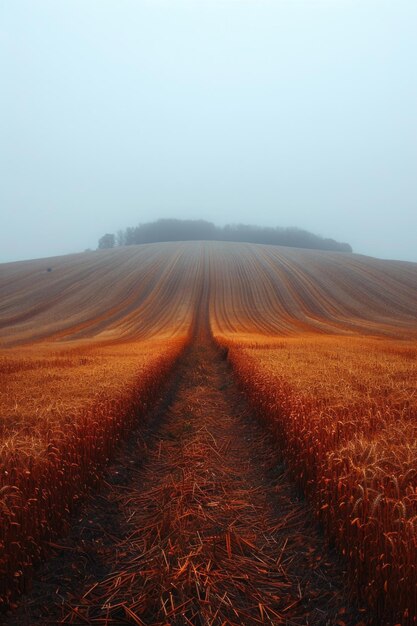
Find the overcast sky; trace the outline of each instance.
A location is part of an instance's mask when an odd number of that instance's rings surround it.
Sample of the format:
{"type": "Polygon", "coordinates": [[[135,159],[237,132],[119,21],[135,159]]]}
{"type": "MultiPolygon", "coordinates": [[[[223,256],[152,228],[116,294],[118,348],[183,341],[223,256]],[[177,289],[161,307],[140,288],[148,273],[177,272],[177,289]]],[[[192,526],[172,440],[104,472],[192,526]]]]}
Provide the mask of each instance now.
{"type": "Polygon", "coordinates": [[[356,252],[382,257],[417,261],[417,1],[411,0],[0,0],[0,262],[94,249],[101,234],[161,217],[205,218],[221,225],[229,222],[300,227],[350,243],[356,252]]]}

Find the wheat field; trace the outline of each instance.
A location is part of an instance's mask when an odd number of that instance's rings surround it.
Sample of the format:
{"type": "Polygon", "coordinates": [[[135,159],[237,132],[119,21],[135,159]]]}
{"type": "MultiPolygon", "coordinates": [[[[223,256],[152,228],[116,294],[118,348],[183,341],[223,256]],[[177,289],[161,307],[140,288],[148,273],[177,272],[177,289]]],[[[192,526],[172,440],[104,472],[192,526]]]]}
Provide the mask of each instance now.
{"type": "MultiPolygon", "coordinates": [[[[21,594],[29,592],[39,564],[48,557],[50,547],[69,531],[73,513],[98,485],[118,446],[147,413],[190,345],[197,345],[203,324],[220,353],[227,356],[235,381],[259,420],[271,431],[294,484],[301,488],[314,515],[346,564],[351,595],[371,612],[370,624],[417,624],[417,264],[383,260],[357,255],[246,244],[191,242],[144,245],[0,265],[0,373],[1,377],[0,452],[0,601],[5,609],[14,608],[21,594]]],[[[259,623],[284,623],[261,609],[259,623]]],[[[131,619],[125,623],[158,623],[131,619]]]]}

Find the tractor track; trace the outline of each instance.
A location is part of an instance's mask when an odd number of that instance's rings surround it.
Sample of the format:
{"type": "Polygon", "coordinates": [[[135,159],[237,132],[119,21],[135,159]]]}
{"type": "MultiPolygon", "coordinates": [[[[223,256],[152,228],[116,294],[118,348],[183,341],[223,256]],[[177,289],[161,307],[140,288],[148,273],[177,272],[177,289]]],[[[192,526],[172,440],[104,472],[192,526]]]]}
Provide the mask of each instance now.
{"type": "Polygon", "coordinates": [[[265,624],[349,626],[368,623],[349,599],[344,586],[343,566],[328,547],[306,504],[289,479],[281,455],[269,432],[257,422],[235,384],[229,365],[211,338],[207,324],[195,325],[192,342],[179,361],[169,383],[145,424],[135,432],[109,468],[102,487],[79,512],[72,525],[70,535],[50,548],[55,554],[39,569],[33,588],[21,601],[17,609],[2,622],[6,626],[27,626],[61,624],[119,625],[123,624],[216,626],[265,624]]]}

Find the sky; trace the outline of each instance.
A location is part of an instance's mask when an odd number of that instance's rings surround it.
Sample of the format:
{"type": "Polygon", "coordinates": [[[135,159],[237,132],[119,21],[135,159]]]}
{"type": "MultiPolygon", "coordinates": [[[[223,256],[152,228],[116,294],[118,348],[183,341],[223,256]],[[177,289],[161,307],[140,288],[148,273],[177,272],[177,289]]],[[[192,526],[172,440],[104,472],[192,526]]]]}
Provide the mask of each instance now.
{"type": "Polygon", "coordinates": [[[200,218],[215,222],[298,227],[351,244],[356,253],[417,262],[417,1],[407,0],[0,0],[0,262],[78,252],[95,247],[101,235],[163,217],[200,218]]]}

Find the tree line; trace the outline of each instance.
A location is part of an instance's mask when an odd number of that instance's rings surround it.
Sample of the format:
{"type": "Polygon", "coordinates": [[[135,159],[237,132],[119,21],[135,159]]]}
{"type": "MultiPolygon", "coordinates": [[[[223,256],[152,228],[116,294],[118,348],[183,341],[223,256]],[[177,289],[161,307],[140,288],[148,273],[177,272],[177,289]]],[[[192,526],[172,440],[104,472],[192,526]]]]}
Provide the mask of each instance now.
{"type": "Polygon", "coordinates": [[[264,227],[252,225],[236,224],[231,224],[221,227],[204,220],[160,219],[159,220],[120,230],[116,235],[107,233],[99,239],[98,248],[102,249],[139,244],[175,241],[210,240],[255,243],[313,249],[346,252],[353,252],[349,244],[336,241],[330,238],[326,238],[296,227],[264,227]]]}

